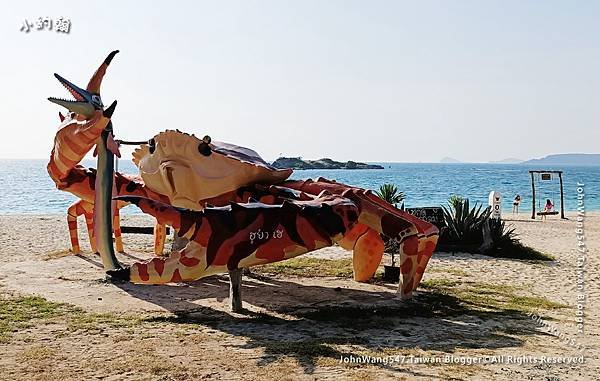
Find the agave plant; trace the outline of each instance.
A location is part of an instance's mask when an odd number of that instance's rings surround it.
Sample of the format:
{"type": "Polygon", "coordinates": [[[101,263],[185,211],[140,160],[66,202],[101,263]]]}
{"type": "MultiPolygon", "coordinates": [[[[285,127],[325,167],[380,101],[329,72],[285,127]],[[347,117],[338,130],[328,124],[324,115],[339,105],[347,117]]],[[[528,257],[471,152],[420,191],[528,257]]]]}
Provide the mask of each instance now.
{"type": "Polygon", "coordinates": [[[376,195],[391,204],[396,207],[398,203],[402,202],[405,198],[404,192],[400,191],[396,185],[388,183],[386,183],[380,186],[379,190],[375,191],[376,195]]]}
{"type": "Polygon", "coordinates": [[[522,244],[518,238],[514,228],[507,225],[502,221],[495,219],[489,219],[490,233],[493,242],[493,246],[484,254],[497,257],[533,260],[554,260],[554,257],[522,244]]]}
{"type": "Polygon", "coordinates": [[[446,242],[456,244],[467,251],[474,250],[483,254],[495,257],[541,260],[554,260],[552,256],[523,245],[518,239],[515,228],[507,225],[502,220],[490,218],[491,208],[487,206],[484,210],[482,205],[476,205],[470,209],[469,200],[454,196],[449,199],[449,207],[443,207],[445,222],[447,226],[443,228],[441,235],[446,242]]]}
{"type": "Polygon", "coordinates": [[[489,220],[490,234],[495,248],[505,248],[510,246],[519,242],[516,232],[514,227],[507,226],[504,221],[497,219],[490,218],[489,220]]]}
{"type": "Polygon", "coordinates": [[[482,225],[489,219],[491,212],[491,208],[487,207],[483,209],[483,205],[477,203],[470,209],[469,199],[463,199],[450,204],[448,207],[443,206],[444,219],[446,224],[444,232],[448,241],[461,244],[472,244],[481,243],[482,239],[482,225]]]}

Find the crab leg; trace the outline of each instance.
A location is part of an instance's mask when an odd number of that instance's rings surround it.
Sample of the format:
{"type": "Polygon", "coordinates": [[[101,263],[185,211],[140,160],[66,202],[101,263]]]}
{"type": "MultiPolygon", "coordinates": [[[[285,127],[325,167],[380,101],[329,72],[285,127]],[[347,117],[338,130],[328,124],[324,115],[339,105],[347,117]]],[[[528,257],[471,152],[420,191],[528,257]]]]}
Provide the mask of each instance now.
{"type": "Polygon", "coordinates": [[[353,251],[353,270],[354,280],[361,282],[367,281],[371,279],[377,270],[381,261],[384,251],[384,244],[379,233],[362,223],[357,223],[338,243],[342,248],[353,251]]]}
{"type": "MultiPolygon", "coordinates": [[[[67,219],[69,227],[72,247],[71,251],[76,254],[81,253],[78,238],[77,218],[82,215],[85,216],[89,240],[92,252],[96,253],[97,250],[93,233],[94,232],[93,213],[93,204],[83,200],[78,200],[69,207],[68,212],[67,219]]],[[[119,252],[124,252],[120,226],[120,222],[119,209],[128,204],[119,202],[117,205],[117,209],[113,220],[113,228],[116,250],[119,252]]]]}
{"type": "MultiPolygon", "coordinates": [[[[78,230],[77,221],[78,217],[82,215],[86,215],[88,212],[87,208],[89,208],[90,204],[82,200],[78,200],[69,207],[67,211],[67,220],[68,224],[71,243],[71,251],[75,254],[81,253],[78,238],[78,230]]],[[[92,241],[92,236],[88,225],[88,232],[90,235],[90,244],[92,241]]]]}
{"type": "Polygon", "coordinates": [[[166,237],[166,229],[165,225],[163,225],[157,222],[155,225],[154,230],[154,252],[156,256],[159,256],[163,254],[166,237]]]}
{"type": "Polygon", "coordinates": [[[112,227],[113,227],[115,246],[115,250],[120,253],[123,253],[124,251],[123,243],[122,238],[122,234],[120,224],[120,217],[119,206],[117,206],[114,213],[113,222],[112,227]]]}
{"type": "Polygon", "coordinates": [[[311,180],[301,181],[286,181],[280,185],[311,194],[337,194],[352,200],[361,212],[358,218],[360,224],[354,228],[354,232],[341,242],[342,247],[354,249],[355,279],[362,280],[376,269],[375,262],[380,261],[383,250],[383,243],[376,233],[400,240],[400,261],[401,277],[398,291],[402,297],[408,297],[417,288],[429,259],[432,255],[437,242],[439,231],[434,225],[415,217],[392,206],[369,191],[328,180],[320,177],[316,182],[311,180]],[[369,228],[363,234],[361,224],[369,228]]]}
{"type": "Polygon", "coordinates": [[[95,238],[93,234],[94,234],[93,213],[93,205],[92,205],[88,203],[90,210],[85,213],[85,217],[88,234],[90,246],[93,253],[97,253],[98,251],[97,250],[95,238]]]}

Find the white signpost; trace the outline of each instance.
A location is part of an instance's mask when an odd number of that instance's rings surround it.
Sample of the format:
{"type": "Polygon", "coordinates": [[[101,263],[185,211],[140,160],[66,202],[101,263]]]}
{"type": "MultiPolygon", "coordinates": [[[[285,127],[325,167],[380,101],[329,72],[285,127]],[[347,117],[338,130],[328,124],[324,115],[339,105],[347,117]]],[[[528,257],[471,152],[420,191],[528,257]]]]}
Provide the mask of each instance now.
{"type": "Polygon", "coordinates": [[[491,208],[491,218],[498,219],[502,218],[501,217],[501,204],[502,198],[500,192],[494,191],[490,191],[488,199],[488,203],[491,208]]]}

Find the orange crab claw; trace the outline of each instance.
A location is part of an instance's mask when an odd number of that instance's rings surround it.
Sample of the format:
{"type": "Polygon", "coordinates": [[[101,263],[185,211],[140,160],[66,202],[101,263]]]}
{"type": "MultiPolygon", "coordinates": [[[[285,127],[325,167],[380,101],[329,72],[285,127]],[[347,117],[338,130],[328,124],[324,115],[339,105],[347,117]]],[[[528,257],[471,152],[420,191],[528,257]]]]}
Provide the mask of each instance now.
{"type": "Polygon", "coordinates": [[[102,80],[106,72],[106,70],[109,65],[114,57],[120,50],[115,50],[110,53],[103,62],[93,75],[90,80],[86,88],[90,93],[99,94],[102,80]]]}

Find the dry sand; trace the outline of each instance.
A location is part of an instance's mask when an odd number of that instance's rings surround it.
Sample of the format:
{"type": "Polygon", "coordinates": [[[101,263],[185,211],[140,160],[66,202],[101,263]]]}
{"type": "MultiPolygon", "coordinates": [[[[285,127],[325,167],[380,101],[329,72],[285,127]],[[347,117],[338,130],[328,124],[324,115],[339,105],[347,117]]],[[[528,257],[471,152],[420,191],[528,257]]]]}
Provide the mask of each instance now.
{"type": "MultiPolygon", "coordinates": [[[[552,217],[545,221],[531,221],[524,213],[518,216],[508,215],[524,243],[556,257],[553,263],[489,258],[481,255],[436,253],[429,265],[423,280],[517,286],[519,295],[542,297],[569,307],[549,310],[540,308],[539,314],[564,336],[585,348],[586,363],[582,365],[535,363],[502,363],[468,365],[446,364],[410,364],[410,355],[427,357],[538,356],[579,356],[581,351],[557,337],[524,313],[483,314],[465,309],[446,314],[435,312],[448,306],[427,306],[427,290],[418,293],[411,302],[403,302],[395,297],[396,286],[382,283],[364,284],[341,278],[263,276],[244,279],[243,304],[250,312],[245,315],[228,313],[228,276],[218,276],[192,283],[163,286],[139,286],[106,282],[98,257],[90,253],[81,224],[83,255],[75,256],[68,253],[68,231],[63,216],[0,216],[0,294],[5,296],[36,295],[52,301],[72,304],[95,316],[116,316],[143,317],[144,323],[131,325],[100,321],[100,329],[89,329],[97,321],[94,317],[84,330],[59,321],[45,321],[14,332],[11,340],[0,344],[0,379],[233,379],[548,379],[597,379],[600,369],[598,361],[599,326],[598,309],[600,262],[600,212],[585,215],[585,241],[589,250],[585,270],[585,334],[578,334],[575,320],[577,287],[577,243],[574,214],[565,222],[552,217]],[[338,362],[341,354],[403,355],[404,363],[343,365],[338,362]],[[404,305],[397,314],[386,313],[404,305]],[[411,315],[413,306],[418,306],[419,312],[411,315]]],[[[127,254],[118,256],[124,262],[151,257],[151,236],[124,235],[127,254]]],[[[333,246],[309,255],[325,259],[347,258],[351,254],[333,246]]],[[[123,225],[152,225],[152,220],[144,216],[125,216],[123,225]]]]}

